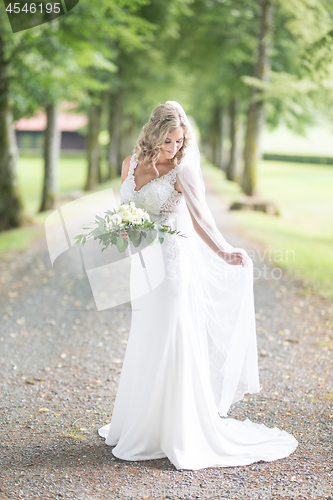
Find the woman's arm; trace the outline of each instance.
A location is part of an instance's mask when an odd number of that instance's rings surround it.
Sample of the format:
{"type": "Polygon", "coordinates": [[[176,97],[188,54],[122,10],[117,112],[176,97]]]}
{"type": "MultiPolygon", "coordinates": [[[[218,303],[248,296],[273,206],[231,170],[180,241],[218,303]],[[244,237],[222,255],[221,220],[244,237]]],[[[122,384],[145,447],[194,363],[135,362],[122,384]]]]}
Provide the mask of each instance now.
{"type": "Polygon", "coordinates": [[[125,158],[122,164],[121,181],[121,183],[123,183],[125,179],[126,179],[128,175],[129,169],[130,164],[131,156],[127,156],[129,157],[125,158]]]}
{"type": "Polygon", "coordinates": [[[216,253],[224,260],[231,265],[240,265],[244,266],[242,253],[238,252],[222,252],[202,228],[195,218],[193,216],[187,204],[194,228],[197,233],[206,244],[216,253]]]}

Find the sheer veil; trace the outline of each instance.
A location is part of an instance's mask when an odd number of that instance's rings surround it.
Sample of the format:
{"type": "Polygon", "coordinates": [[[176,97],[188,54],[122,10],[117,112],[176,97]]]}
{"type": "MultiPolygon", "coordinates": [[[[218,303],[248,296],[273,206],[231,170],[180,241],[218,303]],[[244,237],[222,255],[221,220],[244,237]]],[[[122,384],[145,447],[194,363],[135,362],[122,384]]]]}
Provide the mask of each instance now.
{"type": "Polygon", "coordinates": [[[184,110],[178,102],[166,101],[178,109],[186,123],[190,136],[189,144],[180,165],[177,180],[185,199],[187,207],[177,215],[176,228],[189,237],[181,238],[187,261],[191,271],[188,286],[188,309],[196,329],[193,333],[209,368],[211,388],[214,396],[217,408],[221,416],[226,416],[231,405],[243,398],[245,393],[255,393],[260,391],[257,350],[253,289],[253,262],[244,249],[232,247],[225,239],[217,227],[205,198],[205,187],[200,166],[200,153],[193,128],[184,110]],[[228,264],[218,252],[226,253],[238,251],[242,253],[245,266],[228,264]],[[205,243],[195,230],[191,219],[190,212],[198,224],[219,249],[215,252],[205,243]]]}

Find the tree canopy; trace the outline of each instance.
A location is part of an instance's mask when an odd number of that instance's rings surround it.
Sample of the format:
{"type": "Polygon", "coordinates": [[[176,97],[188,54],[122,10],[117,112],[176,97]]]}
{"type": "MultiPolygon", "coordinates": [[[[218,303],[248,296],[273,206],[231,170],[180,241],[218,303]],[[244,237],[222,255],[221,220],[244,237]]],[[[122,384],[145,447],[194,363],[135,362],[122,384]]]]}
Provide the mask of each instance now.
{"type": "MultiPolygon", "coordinates": [[[[306,125],[326,116],[330,118],[332,95],[333,0],[102,0],[93,4],[87,0],[81,0],[72,11],[48,23],[16,33],[12,32],[3,3],[0,4],[0,198],[6,199],[6,210],[0,202],[0,230],[22,224],[22,208],[16,174],[17,154],[13,140],[12,121],[23,116],[31,116],[35,110],[51,102],[55,105],[63,100],[76,100],[81,111],[86,112],[92,125],[88,175],[92,175],[89,185],[93,186],[98,180],[98,133],[107,127],[110,135],[109,158],[109,176],[119,174],[120,160],[153,107],[166,100],[178,100],[197,121],[208,153],[213,148],[212,160],[222,168],[226,168],[221,159],[225,129],[225,117],[229,116],[231,144],[237,139],[236,129],[239,120],[247,124],[247,141],[250,129],[255,129],[258,139],[264,119],[272,128],[282,123],[301,133],[306,125]],[[270,7],[271,27],[267,32],[264,15],[270,7]]],[[[250,146],[245,143],[243,189],[253,195],[256,186],[255,173],[260,148],[253,154],[250,146]],[[250,182],[245,182],[248,156],[252,154],[250,182]]],[[[234,170],[227,170],[227,175],[234,179],[234,170]]],[[[231,145],[232,152],[243,144],[231,145]]]]}

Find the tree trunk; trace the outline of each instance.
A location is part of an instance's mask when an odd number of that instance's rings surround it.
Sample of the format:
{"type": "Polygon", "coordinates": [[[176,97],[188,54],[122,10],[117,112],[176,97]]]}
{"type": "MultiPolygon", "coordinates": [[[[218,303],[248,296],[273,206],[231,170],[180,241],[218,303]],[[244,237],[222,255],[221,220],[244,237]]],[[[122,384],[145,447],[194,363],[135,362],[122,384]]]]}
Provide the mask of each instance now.
{"type": "MultiPolygon", "coordinates": [[[[244,169],[242,183],[242,188],[247,195],[251,196],[255,194],[257,181],[256,175],[257,167],[260,156],[259,144],[261,131],[264,121],[264,103],[260,98],[261,90],[252,87],[250,105],[248,113],[244,153],[244,169]]],[[[268,81],[270,69],[270,58],[271,42],[273,26],[273,13],[275,0],[261,0],[261,10],[260,27],[258,37],[258,44],[257,59],[254,74],[255,77],[263,81],[268,81]]]]}
{"type": "Polygon", "coordinates": [[[222,105],[216,105],[213,111],[210,136],[211,152],[211,160],[218,168],[222,169],[223,151],[223,112],[224,110],[222,105]]]}
{"type": "Polygon", "coordinates": [[[124,158],[133,154],[133,149],[135,144],[136,136],[135,131],[136,133],[136,121],[135,116],[131,115],[126,118],[127,125],[124,129],[124,123],[121,129],[120,138],[121,154],[121,158],[124,158]]]}
{"type": "Polygon", "coordinates": [[[224,106],[220,105],[221,106],[218,106],[216,119],[217,133],[216,156],[216,158],[215,163],[218,168],[222,170],[223,168],[224,150],[223,150],[224,128],[223,123],[224,125],[224,106]]]}
{"type": "MultiPolygon", "coordinates": [[[[105,132],[108,127],[109,114],[108,112],[109,108],[109,104],[110,94],[109,90],[104,90],[101,95],[101,107],[100,130],[105,132]]],[[[98,180],[99,184],[100,184],[108,180],[108,174],[104,170],[104,165],[108,163],[108,145],[103,142],[100,146],[99,168],[98,171],[98,180]]]]}
{"type": "Polygon", "coordinates": [[[108,161],[108,177],[110,180],[116,177],[121,174],[121,166],[122,162],[121,153],[121,139],[122,117],[122,99],[121,90],[119,89],[118,91],[110,94],[110,104],[109,108],[110,112],[109,119],[109,131],[110,137],[108,161]]]}
{"type": "Polygon", "coordinates": [[[216,127],[214,126],[215,120],[212,119],[211,124],[209,130],[208,140],[209,148],[208,150],[209,154],[208,158],[211,163],[215,164],[216,154],[217,135],[216,131],[216,127]]]}
{"type": "Polygon", "coordinates": [[[97,184],[99,180],[100,174],[100,145],[98,140],[99,132],[100,134],[101,122],[102,107],[101,103],[95,103],[93,102],[90,107],[89,112],[89,119],[87,141],[87,151],[88,167],[87,178],[84,190],[90,190],[94,189],[97,184]]]}
{"type": "Polygon", "coordinates": [[[102,154],[102,147],[100,147],[100,151],[98,163],[98,183],[100,184],[104,182],[102,168],[103,155],[102,154]]]}
{"type": "Polygon", "coordinates": [[[7,68],[8,64],[4,59],[4,43],[0,32],[0,231],[20,226],[24,223],[23,211],[23,207],[18,185],[17,167],[18,155],[16,139],[12,121],[12,110],[9,101],[9,96],[7,68]]]}
{"type": "Polygon", "coordinates": [[[238,140],[237,142],[239,125],[238,118],[238,110],[239,104],[237,100],[233,99],[230,103],[229,108],[230,126],[229,130],[230,134],[230,145],[231,143],[230,152],[230,156],[228,164],[226,170],[226,177],[228,180],[235,181],[236,177],[237,161],[237,150],[238,140]]]}
{"type": "Polygon", "coordinates": [[[59,127],[58,129],[57,122],[58,111],[55,102],[50,102],[46,104],[45,108],[47,119],[46,129],[44,133],[44,178],[43,185],[42,200],[39,212],[47,211],[46,210],[54,209],[57,196],[58,186],[57,179],[58,165],[60,153],[61,141],[61,131],[59,127]]]}

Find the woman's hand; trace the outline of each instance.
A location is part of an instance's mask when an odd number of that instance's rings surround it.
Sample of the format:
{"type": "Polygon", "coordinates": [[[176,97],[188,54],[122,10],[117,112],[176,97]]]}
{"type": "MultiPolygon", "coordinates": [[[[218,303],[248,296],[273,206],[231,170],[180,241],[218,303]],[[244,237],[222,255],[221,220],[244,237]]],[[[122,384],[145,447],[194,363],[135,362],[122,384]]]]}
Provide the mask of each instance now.
{"type": "Polygon", "coordinates": [[[220,252],[221,257],[229,264],[232,265],[242,265],[244,268],[245,262],[245,258],[241,251],[240,253],[239,251],[237,252],[233,252],[229,253],[225,252],[224,253],[220,252]]]}
{"type": "Polygon", "coordinates": [[[126,239],[128,240],[128,233],[124,231],[120,231],[119,235],[120,233],[120,237],[121,236],[126,239]]]}

